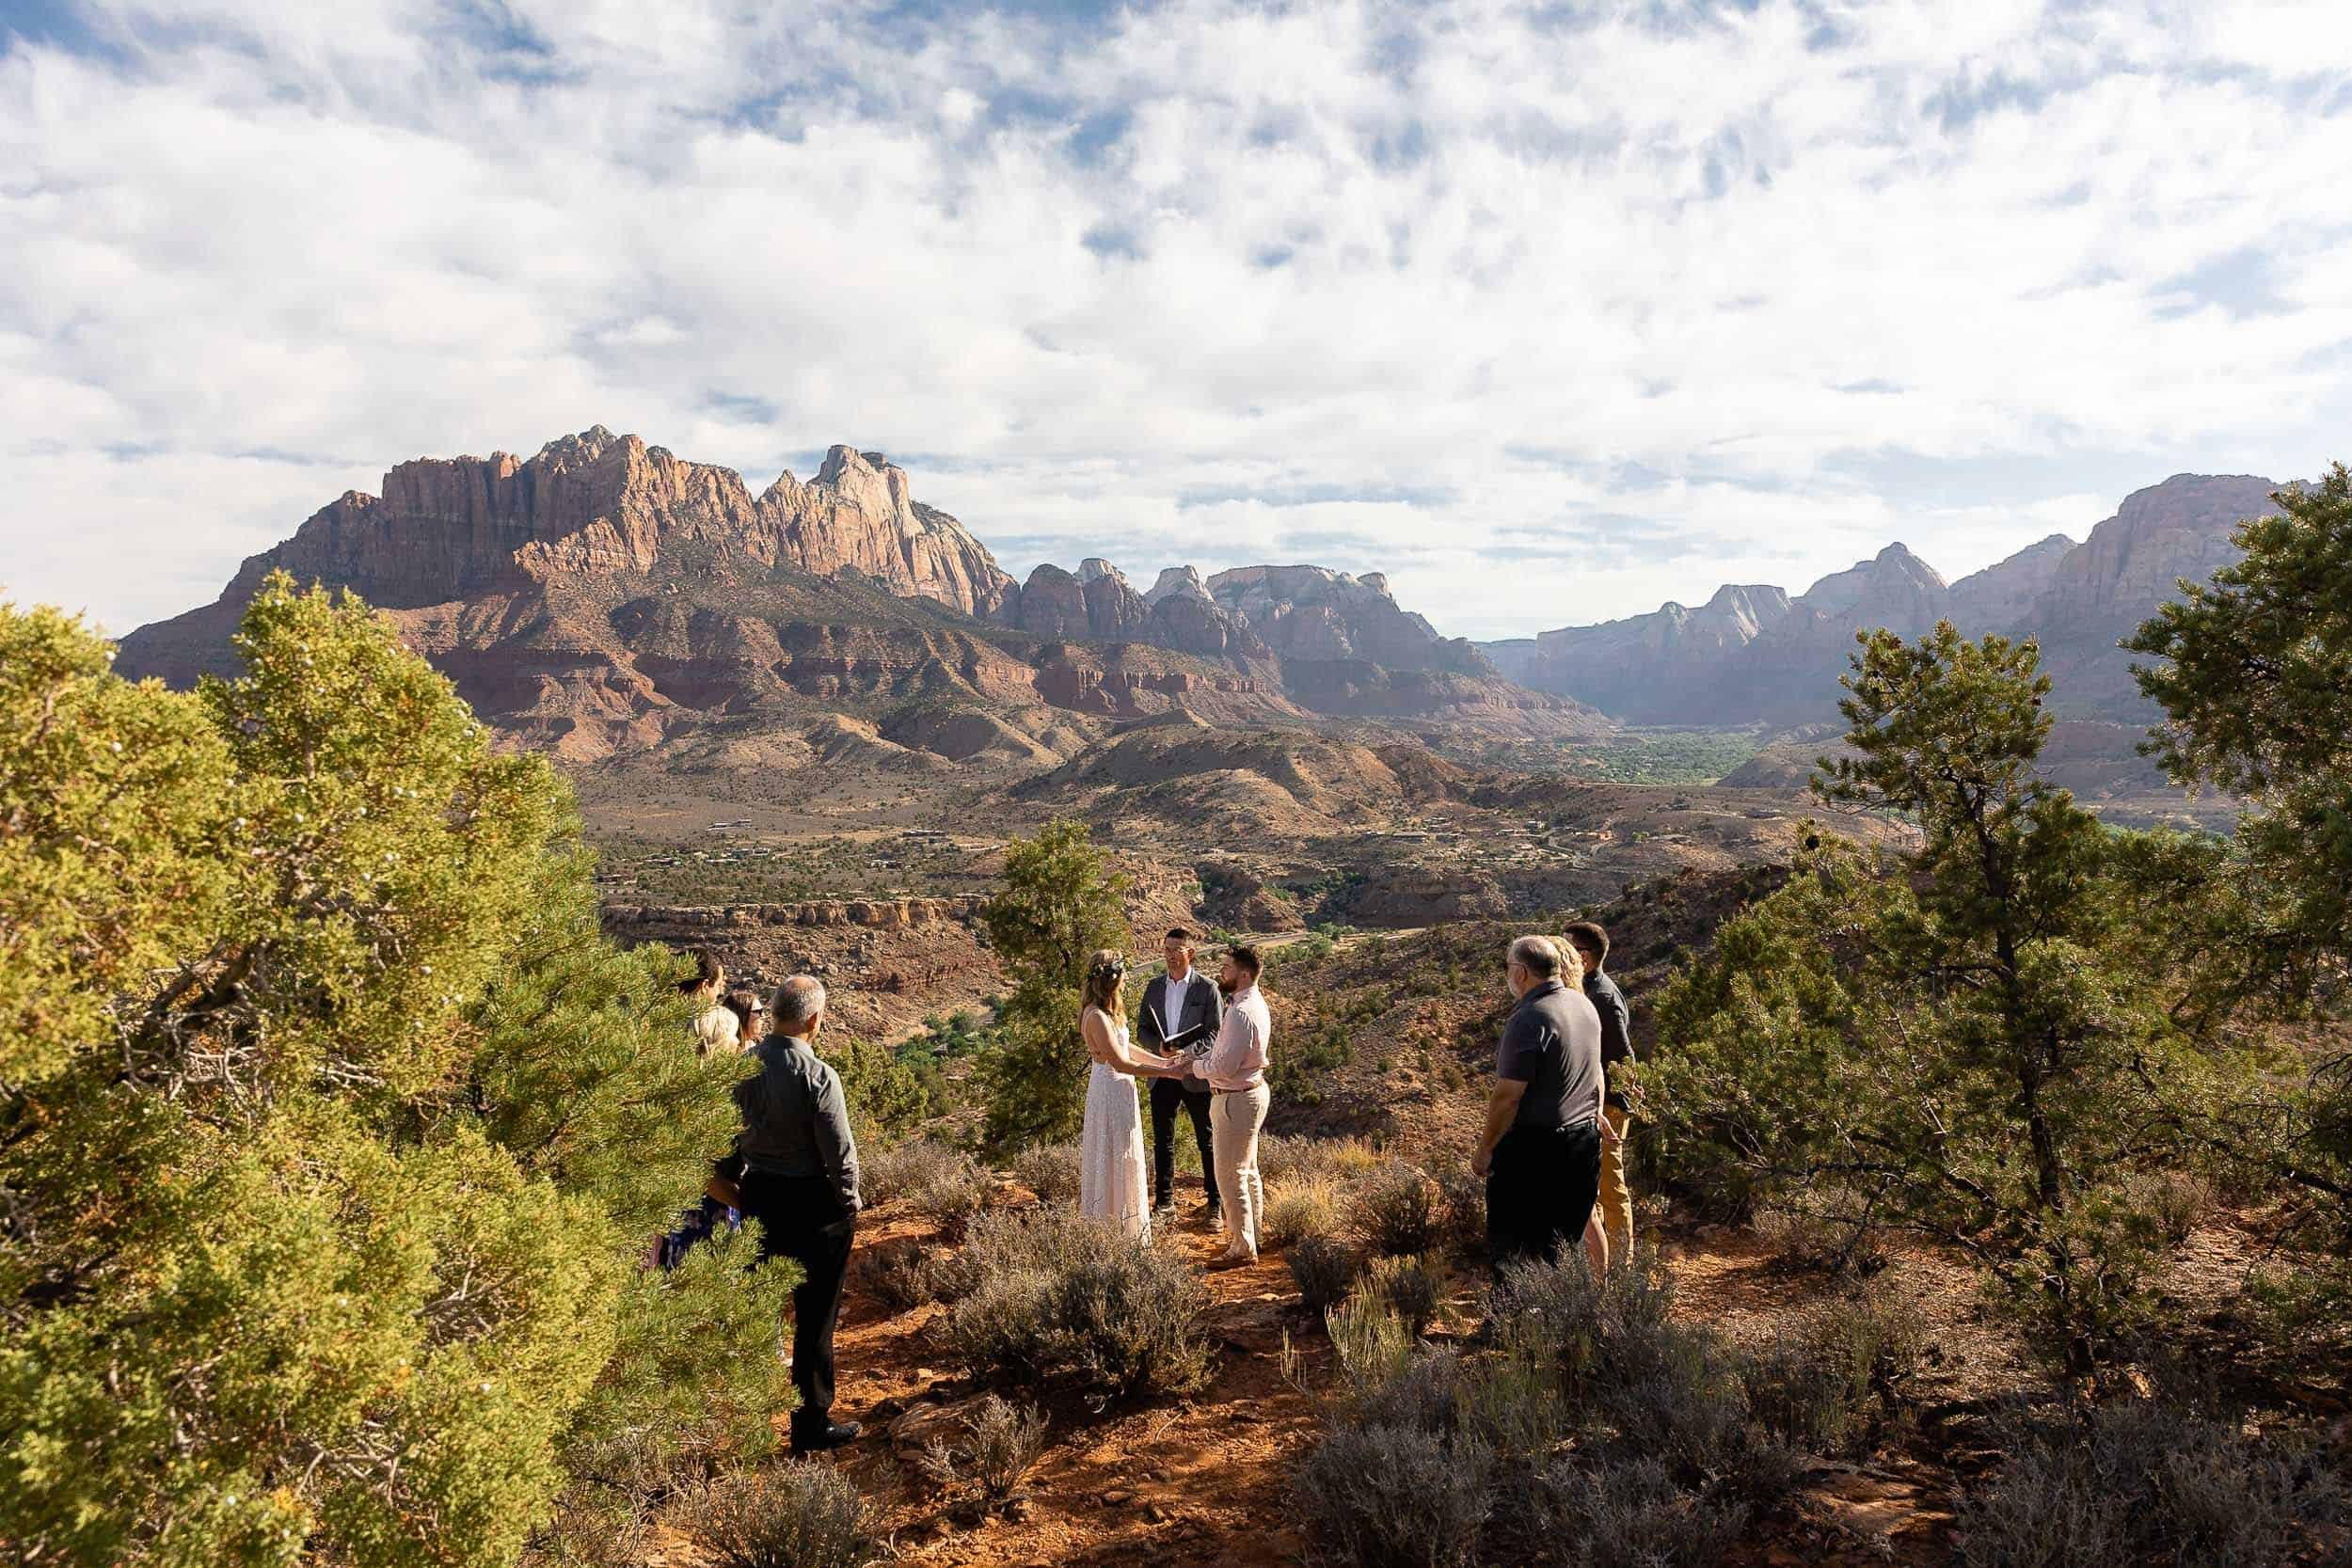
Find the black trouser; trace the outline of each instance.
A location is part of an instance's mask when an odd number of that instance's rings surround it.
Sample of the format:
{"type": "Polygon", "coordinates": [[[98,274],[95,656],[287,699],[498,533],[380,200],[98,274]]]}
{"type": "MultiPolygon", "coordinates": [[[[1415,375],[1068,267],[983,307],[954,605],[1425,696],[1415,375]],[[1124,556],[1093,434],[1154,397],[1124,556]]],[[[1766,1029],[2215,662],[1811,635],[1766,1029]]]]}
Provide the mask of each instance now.
{"type": "Polygon", "coordinates": [[[821,1433],[829,1424],[835,1386],[833,1341],[855,1227],[855,1213],[844,1205],[831,1178],[785,1177],[754,1170],[745,1173],[741,1185],[743,1213],[762,1225],[761,1261],[779,1255],[794,1259],[805,1275],[794,1291],[793,1378],[800,1402],[790,1421],[794,1435],[821,1433]]]}
{"type": "Polygon", "coordinates": [[[1599,1182],[1601,1138],[1597,1123],[1586,1122],[1557,1129],[1513,1129],[1496,1145],[1486,1183],[1487,1230],[1490,1259],[1498,1274],[1505,1263],[1533,1257],[1556,1260],[1563,1246],[1579,1243],[1595,1205],[1599,1182]]]}
{"type": "Polygon", "coordinates": [[[1168,1078],[1154,1078],[1150,1092],[1153,1134],[1154,1204],[1165,1207],[1172,1202],[1175,1159],[1176,1120],[1180,1107],[1189,1115],[1200,1151],[1207,1205],[1219,1206],[1210,1118],[1212,1093],[1205,1085],[1194,1091],[1186,1081],[1168,1078]]]}

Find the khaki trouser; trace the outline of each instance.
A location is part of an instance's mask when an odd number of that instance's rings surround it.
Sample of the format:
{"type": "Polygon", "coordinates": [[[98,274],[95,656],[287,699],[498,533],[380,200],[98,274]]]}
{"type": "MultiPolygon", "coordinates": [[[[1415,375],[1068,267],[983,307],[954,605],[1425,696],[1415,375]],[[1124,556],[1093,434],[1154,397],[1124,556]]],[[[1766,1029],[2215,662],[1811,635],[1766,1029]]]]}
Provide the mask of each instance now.
{"type": "Polygon", "coordinates": [[[1258,1166],[1258,1143],[1270,1101],[1269,1088],[1263,1083],[1248,1090],[1215,1093],[1210,1111],[1214,1157],[1229,1243],[1228,1256],[1255,1257],[1258,1249],[1258,1229],[1264,1212],[1265,1201],[1258,1166]]]}
{"type": "Polygon", "coordinates": [[[1630,1257],[1633,1216],[1632,1198],[1626,1177],[1624,1138],[1628,1135],[1629,1118],[1626,1110],[1605,1105],[1603,1114],[1619,1135],[1617,1141],[1602,1140],[1600,1181],[1597,1206],[1613,1262],[1630,1257]]]}

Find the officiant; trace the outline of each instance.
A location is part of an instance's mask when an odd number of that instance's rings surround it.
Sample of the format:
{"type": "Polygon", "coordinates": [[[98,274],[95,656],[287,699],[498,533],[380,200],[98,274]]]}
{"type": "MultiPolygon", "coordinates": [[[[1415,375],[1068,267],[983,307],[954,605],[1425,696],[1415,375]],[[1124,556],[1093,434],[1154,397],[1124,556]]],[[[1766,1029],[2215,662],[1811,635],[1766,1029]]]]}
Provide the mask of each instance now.
{"type": "MultiPolygon", "coordinates": [[[[1135,1036],[1143,1048],[1156,1053],[1182,1049],[1187,1041],[1215,1037],[1225,1009],[1216,983],[1193,968],[1196,936],[1186,927],[1169,929],[1162,944],[1167,972],[1145,985],[1135,1036]]],[[[1212,1145],[1210,1084],[1200,1073],[1200,1055],[1187,1055],[1187,1076],[1154,1078],[1150,1088],[1153,1143],[1154,1206],[1162,1214],[1174,1212],[1175,1141],[1179,1113],[1189,1118],[1200,1157],[1205,1192],[1205,1215],[1212,1227],[1220,1222],[1221,1213],[1212,1145]]]]}

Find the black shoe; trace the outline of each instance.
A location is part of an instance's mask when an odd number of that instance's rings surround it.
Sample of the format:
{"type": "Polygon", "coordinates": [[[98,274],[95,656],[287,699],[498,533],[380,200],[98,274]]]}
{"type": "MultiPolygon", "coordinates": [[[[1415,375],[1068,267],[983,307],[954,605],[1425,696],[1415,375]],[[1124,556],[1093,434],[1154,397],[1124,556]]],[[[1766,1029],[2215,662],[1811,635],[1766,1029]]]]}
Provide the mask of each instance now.
{"type": "Polygon", "coordinates": [[[1161,1214],[1173,1214],[1176,1211],[1176,1205],[1172,1196],[1162,1196],[1154,1203],[1154,1212],[1161,1214]]]}
{"type": "Polygon", "coordinates": [[[794,1453],[811,1453],[839,1448],[852,1441],[859,1435],[861,1429],[859,1422],[829,1422],[824,1428],[793,1432],[790,1446],[794,1453]]]}
{"type": "Polygon", "coordinates": [[[1216,1204],[1208,1204],[1202,1211],[1205,1223],[1212,1227],[1221,1227],[1223,1220],[1222,1209],[1216,1204]]]}

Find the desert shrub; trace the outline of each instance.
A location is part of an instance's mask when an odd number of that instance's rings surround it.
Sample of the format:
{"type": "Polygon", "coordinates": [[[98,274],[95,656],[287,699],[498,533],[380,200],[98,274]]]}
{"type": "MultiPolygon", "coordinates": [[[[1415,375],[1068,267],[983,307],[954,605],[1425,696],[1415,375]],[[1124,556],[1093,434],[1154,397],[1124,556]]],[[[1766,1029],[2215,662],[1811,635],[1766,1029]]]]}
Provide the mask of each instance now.
{"type": "Polygon", "coordinates": [[[1500,1454],[1529,1461],[1550,1450],[1567,1427],[1568,1411],[1550,1362],[1523,1354],[1505,1353],[1484,1358],[1466,1386],[1460,1415],[1463,1426],[1500,1454]]]}
{"type": "Polygon", "coordinates": [[[1279,1188],[1269,1197],[1261,1230],[1263,1244],[1278,1250],[1305,1238],[1329,1236],[1339,1231],[1342,1223],[1339,1197],[1333,1186],[1325,1180],[1279,1188]]]}
{"type": "Polygon", "coordinates": [[[1748,1517],[1747,1506],[1711,1487],[1690,1488],[1679,1483],[1667,1466],[1650,1458],[1636,1457],[1589,1469],[1560,1460],[1539,1472],[1529,1490],[1535,1504],[1530,1535],[1557,1562],[1666,1568],[1694,1568],[1717,1562],[1736,1544],[1748,1517]]]}
{"type": "Polygon", "coordinates": [[[1262,1177],[1269,1186],[1319,1182],[1341,1183],[1375,1168],[1382,1163],[1379,1154],[1360,1140],[1277,1134],[1260,1139],[1260,1166],[1262,1177]]]}
{"type": "Polygon", "coordinates": [[[1484,1256],[1486,1243],[1486,1213],[1485,1182],[1465,1165],[1456,1165],[1437,1176],[1444,1205],[1443,1245],[1456,1259],[1470,1260],[1484,1256]]]}
{"type": "Polygon", "coordinates": [[[985,1513],[1001,1510],[1023,1496],[1022,1482],[1043,1451],[1047,1428],[1045,1415],[1034,1404],[1017,1405],[991,1393],[964,1418],[962,1435],[953,1440],[934,1439],[919,1460],[925,1474],[948,1491],[965,1494],[971,1505],[985,1513]]]}
{"type": "Polygon", "coordinates": [[[1187,1391],[1205,1382],[1212,1354],[1200,1321],[1206,1301],[1198,1277],[1180,1258],[1062,1210],[1025,1215],[1009,1226],[975,1227],[964,1249],[969,1286],[950,1308],[946,1324],[948,1345],[972,1372],[1034,1383],[1064,1381],[1099,1401],[1187,1391]]]}
{"type": "Polygon", "coordinates": [[[728,1474],[710,1481],[690,1497],[682,1512],[685,1529],[715,1568],[858,1568],[883,1554],[873,1513],[845,1474],[827,1465],[809,1461],[728,1474]]]}
{"type": "Polygon", "coordinates": [[[2142,1400],[2098,1406],[2083,1420],[2022,1427],[2011,1443],[2011,1456],[1989,1484],[1963,1501],[1959,1513],[1958,1560],[1968,1568],[2055,1568],[2164,1558],[2181,1568],[2249,1568],[2291,1560],[2312,1547],[2318,1530],[2347,1519],[2342,1478],[2315,1450],[2248,1437],[2238,1429],[2142,1400]]]}
{"type": "Polygon", "coordinates": [[[1442,1256],[1433,1251],[1412,1258],[1375,1258],[1365,1274],[1362,1289],[1395,1313],[1415,1338],[1425,1333],[1437,1318],[1443,1301],[1447,1276],[1442,1256]]]}
{"type": "Polygon", "coordinates": [[[1359,1426],[1380,1426],[1446,1435],[1463,1429],[1478,1370],[1452,1346],[1436,1347],[1421,1354],[1404,1354],[1400,1366],[1393,1357],[1410,1349],[1393,1335],[1387,1345],[1374,1344],[1369,1354],[1359,1355],[1366,1380],[1349,1378],[1343,1359],[1341,1377],[1335,1386],[1343,1393],[1341,1418],[1359,1426]],[[1383,1379],[1379,1372],[1390,1366],[1396,1369],[1383,1379]]]}
{"type": "Polygon", "coordinates": [[[1780,1440],[1819,1452],[1843,1454],[1857,1451],[1904,1411],[1904,1386],[1917,1369],[1923,1347],[1916,1318],[1899,1299],[1883,1291],[1838,1298],[1810,1311],[1798,1325],[1748,1363],[1742,1377],[1754,1418],[1780,1440]]]}
{"type": "Polygon", "coordinates": [[[902,1312],[941,1300],[951,1293],[956,1275],[953,1257],[944,1257],[928,1246],[903,1243],[872,1252],[863,1266],[867,1286],[893,1312],[902,1312]]]}
{"type": "Polygon", "coordinates": [[[1333,1430],[1302,1464],[1293,1497],[1313,1561],[1340,1568],[1450,1568],[1469,1562],[1489,1509],[1488,1483],[1493,1456],[1472,1438],[1448,1443],[1431,1433],[1401,1428],[1346,1424],[1333,1430]]]}
{"type": "Polygon", "coordinates": [[[1284,1258],[1307,1309],[1321,1315],[1344,1299],[1355,1282],[1360,1265],[1357,1254],[1345,1243],[1329,1236],[1307,1236],[1287,1247],[1284,1258]]]}
{"type": "Polygon", "coordinates": [[[1390,1162],[1366,1178],[1356,1190],[1350,1205],[1350,1220],[1369,1249],[1378,1256],[1415,1257],[1437,1247],[1444,1235],[1446,1220],[1443,1194],[1424,1173],[1400,1162],[1390,1162]]]}
{"type": "Polygon", "coordinates": [[[1795,1274],[1876,1273],[1886,1261],[1883,1247],[1862,1199],[1825,1181],[1814,1181],[1786,1192],[1758,1193],[1749,1224],[1778,1266],[1795,1274]]]}
{"type": "Polygon", "coordinates": [[[1583,1434],[1585,1447],[1607,1456],[1656,1458],[1688,1486],[1728,1479],[1757,1502],[1772,1502],[1794,1481],[1798,1460],[1784,1443],[1752,1419],[1741,1358],[1708,1328],[1673,1319],[1671,1283],[1653,1264],[1639,1260],[1597,1283],[1575,1259],[1514,1267],[1493,1296],[1498,1338],[1509,1353],[1555,1368],[1569,1421],[1583,1434]]]}
{"type": "Polygon", "coordinates": [[[860,1150],[860,1194],[869,1207],[903,1199],[930,1182],[949,1176],[971,1164],[969,1156],[932,1139],[916,1137],[882,1148],[860,1150]]]}
{"type": "Polygon", "coordinates": [[[1012,1159],[1012,1175],[1046,1204],[1064,1204],[1075,1201],[1079,1191],[1079,1166],[1075,1146],[1068,1143],[1039,1144],[1023,1149],[1012,1159]]]}
{"type": "Polygon", "coordinates": [[[2212,1187],[2195,1172],[2176,1168],[2144,1173],[2130,1188],[2134,1208],[2145,1214],[2161,1245],[2175,1250],[2185,1244],[2215,1204],[2212,1187]]]}
{"type": "Polygon", "coordinates": [[[1405,1370],[1412,1358],[1413,1341],[1401,1320],[1386,1304],[1359,1292],[1326,1314],[1326,1324],[1337,1362],[1336,1390],[1343,1406],[1386,1386],[1405,1370]]]}
{"type": "Polygon", "coordinates": [[[908,1195],[912,1208],[932,1220],[946,1237],[955,1241],[963,1235],[972,1220],[987,1208],[992,1183],[989,1174],[967,1157],[916,1185],[908,1195]]]}

